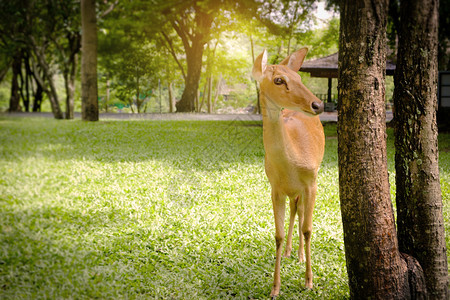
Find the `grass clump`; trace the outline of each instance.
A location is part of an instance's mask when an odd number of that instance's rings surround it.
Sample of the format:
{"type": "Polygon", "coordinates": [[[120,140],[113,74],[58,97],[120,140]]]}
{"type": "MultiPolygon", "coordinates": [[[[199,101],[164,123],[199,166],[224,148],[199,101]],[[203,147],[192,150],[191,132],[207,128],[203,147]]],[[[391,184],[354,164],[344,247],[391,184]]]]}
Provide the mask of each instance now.
{"type": "MultiPolygon", "coordinates": [[[[266,299],[270,293],[275,254],[274,229],[269,184],[265,176],[263,163],[262,128],[260,122],[170,121],[104,121],[93,123],[44,119],[15,119],[3,118],[0,125],[0,298],[28,298],[119,299],[123,298],[170,299],[266,299]]],[[[336,127],[328,124],[325,128],[327,137],[325,157],[319,175],[319,187],[314,219],[312,254],[315,290],[303,291],[304,265],[298,264],[296,256],[282,261],[282,291],[280,299],[328,299],[349,298],[338,194],[336,127]]],[[[448,221],[449,184],[448,153],[449,139],[446,135],[441,158],[444,167],[441,171],[446,221],[448,221]]],[[[293,242],[298,245],[297,233],[293,242]]]]}

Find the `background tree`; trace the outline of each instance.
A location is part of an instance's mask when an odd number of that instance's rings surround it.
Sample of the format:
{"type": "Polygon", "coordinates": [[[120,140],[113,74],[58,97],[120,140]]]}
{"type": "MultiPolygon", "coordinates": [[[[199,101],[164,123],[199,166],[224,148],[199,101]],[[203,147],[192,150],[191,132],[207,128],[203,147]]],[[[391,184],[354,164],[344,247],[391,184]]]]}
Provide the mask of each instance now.
{"type": "Polygon", "coordinates": [[[27,20],[26,37],[27,45],[31,50],[33,62],[33,73],[36,80],[42,88],[50,101],[53,114],[56,119],[62,119],[63,117],[56,86],[54,78],[55,72],[54,66],[56,62],[55,60],[56,48],[55,43],[56,37],[60,32],[58,23],[55,19],[58,13],[54,2],[50,1],[30,2],[26,13],[30,16],[27,20]]]}
{"type": "Polygon", "coordinates": [[[78,54],[80,51],[81,44],[80,19],[80,6],[74,1],[58,1],[53,0],[52,4],[54,8],[47,21],[58,24],[58,33],[51,38],[57,50],[57,55],[60,59],[58,64],[63,74],[66,95],[65,119],[74,119],[74,107],[75,85],[76,75],[78,63],[78,54]]]}
{"type": "Polygon", "coordinates": [[[288,56],[291,52],[291,42],[295,35],[298,35],[307,31],[308,27],[304,26],[298,26],[301,22],[303,25],[312,23],[312,17],[311,11],[316,8],[316,1],[307,0],[299,1],[282,0],[280,1],[270,1],[270,3],[275,6],[274,11],[280,11],[282,14],[275,14],[275,19],[274,21],[284,27],[284,37],[287,41],[286,46],[288,56]]]}
{"type": "Polygon", "coordinates": [[[213,5],[214,1],[208,2],[186,1],[180,4],[164,9],[164,13],[182,41],[186,55],[187,67],[185,86],[181,100],[177,102],[176,107],[178,112],[191,112],[195,110],[195,103],[201,72],[204,47],[209,40],[212,23],[218,10],[217,5],[213,5]]]}
{"type": "Polygon", "coordinates": [[[11,70],[11,85],[8,111],[12,112],[16,111],[27,110],[26,100],[24,98],[23,107],[20,103],[21,97],[23,93],[21,82],[23,78],[22,71],[22,67],[23,57],[28,53],[25,53],[25,39],[24,32],[26,27],[27,11],[27,6],[25,5],[19,6],[19,3],[15,1],[2,1],[0,4],[0,10],[2,13],[2,18],[0,18],[0,40],[1,66],[0,79],[3,80],[6,76],[9,70],[11,70]]]}
{"type": "MultiPolygon", "coordinates": [[[[121,47],[119,52],[115,53],[113,63],[109,62],[106,64],[111,66],[105,71],[114,73],[114,77],[117,79],[113,86],[119,88],[123,96],[122,100],[131,108],[132,112],[140,113],[144,111],[145,103],[150,95],[151,87],[157,85],[157,71],[155,71],[154,63],[159,55],[154,49],[153,45],[141,40],[137,41],[130,39],[125,39],[118,43],[121,47]],[[116,55],[120,52],[120,56],[116,55]]],[[[107,57],[111,57],[109,54],[107,57]]]]}
{"type": "Polygon", "coordinates": [[[79,5],[72,1],[42,0],[44,1],[12,1],[2,2],[2,16],[0,23],[3,38],[2,42],[5,46],[3,54],[14,58],[12,84],[11,111],[19,109],[20,105],[16,104],[22,99],[24,111],[30,111],[31,96],[34,95],[33,111],[39,111],[44,92],[50,101],[52,110],[56,118],[63,118],[54,77],[58,72],[58,68],[62,71],[66,90],[66,118],[73,118],[74,89],[76,70],[76,55],[79,51],[80,34],[79,29],[79,5]]]}
{"type": "Polygon", "coordinates": [[[99,116],[98,101],[97,76],[97,30],[96,13],[95,0],[81,0],[81,13],[82,35],[82,64],[81,68],[82,94],[82,119],[88,121],[98,121],[99,116]]]}
{"type": "Polygon", "coordinates": [[[339,184],[347,268],[351,297],[355,299],[375,298],[380,299],[405,299],[423,296],[424,283],[420,267],[412,257],[405,258],[399,252],[389,188],[386,151],[385,94],[386,30],[388,1],[379,1],[362,0],[358,1],[341,1],[341,25],[339,47],[339,110],[338,130],[339,184]],[[413,278],[419,280],[414,283],[413,278]]]}
{"type": "MultiPolygon", "coordinates": [[[[174,85],[179,84],[181,75],[179,71],[184,69],[185,62],[181,56],[177,40],[171,35],[168,39],[171,45],[168,45],[162,34],[171,29],[170,24],[164,24],[158,20],[162,17],[156,14],[148,1],[139,1],[127,2],[119,3],[107,17],[103,19],[99,31],[99,67],[107,82],[106,94],[120,95],[119,99],[113,100],[117,104],[123,103],[134,112],[143,112],[151,106],[156,107],[154,102],[159,95],[158,82],[162,83],[167,91],[172,93],[171,98],[175,99],[174,85]],[[183,66],[178,68],[174,60],[174,56],[177,62],[183,66]],[[167,50],[174,51],[173,55],[169,54],[167,50]]],[[[164,95],[164,107],[170,108],[169,103],[164,95]]],[[[159,112],[159,98],[158,105],[159,112]]]]}
{"type": "Polygon", "coordinates": [[[59,119],[63,117],[59,102],[54,79],[55,70],[54,67],[55,62],[54,57],[55,46],[52,44],[52,40],[58,31],[58,24],[52,17],[55,11],[55,7],[53,1],[8,1],[1,3],[2,7],[1,29],[3,38],[2,41],[6,46],[6,53],[9,53],[13,59],[10,111],[20,110],[19,100],[23,99],[24,108],[27,112],[29,110],[31,82],[35,80],[37,88],[34,93],[35,97],[35,104],[40,102],[43,91],[50,100],[52,111],[55,117],[59,119]]]}
{"type": "Polygon", "coordinates": [[[437,103],[437,84],[438,64],[437,60],[438,42],[438,0],[401,1],[400,12],[399,42],[395,80],[394,102],[395,106],[395,138],[396,194],[399,246],[401,251],[417,258],[424,272],[429,299],[448,299],[448,273],[441,193],[439,175],[436,115],[437,103]]]}

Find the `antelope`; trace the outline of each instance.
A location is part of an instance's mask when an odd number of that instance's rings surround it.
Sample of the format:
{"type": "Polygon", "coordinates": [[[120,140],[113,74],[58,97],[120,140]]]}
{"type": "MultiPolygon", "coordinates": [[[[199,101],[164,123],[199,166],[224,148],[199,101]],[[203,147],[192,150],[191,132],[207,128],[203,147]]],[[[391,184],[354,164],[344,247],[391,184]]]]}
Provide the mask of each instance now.
{"type": "Polygon", "coordinates": [[[286,195],[290,201],[290,217],[288,234],[284,257],[289,257],[292,250],[292,237],[296,213],[299,218],[299,234],[300,238],[298,256],[300,262],[304,262],[306,257],[305,286],[308,290],[313,288],[313,276],[311,266],[311,246],[312,218],[316,195],[318,170],[323,158],[325,141],[323,128],[318,115],[323,112],[324,105],[302,82],[298,72],[309,49],[303,47],[286,58],[278,65],[267,65],[267,54],[266,49],[256,58],[251,75],[260,83],[260,98],[263,120],[263,141],[265,152],[265,171],[271,186],[271,194],[275,224],[276,259],[271,298],[279,295],[281,283],[280,274],[282,247],[285,237],[284,227],[286,204],[286,195]]]}

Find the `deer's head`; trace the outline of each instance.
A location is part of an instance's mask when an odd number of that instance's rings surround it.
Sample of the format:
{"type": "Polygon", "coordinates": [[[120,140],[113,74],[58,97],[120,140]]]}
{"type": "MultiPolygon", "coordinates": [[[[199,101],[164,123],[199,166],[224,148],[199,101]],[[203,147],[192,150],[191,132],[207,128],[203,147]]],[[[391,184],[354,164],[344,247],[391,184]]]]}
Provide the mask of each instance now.
{"type": "Polygon", "coordinates": [[[253,76],[260,84],[261,93],[267,101],[271,101],[273,105],[277,106],[280,109],[285,108],[297,111],[301,111],[309,115],[317,115],[323,112],[324,106],[323,102],[320,100],[302,83],[300,75],[297,73],[301,66],[308,51],[308,48],[302,48],[286,58],[278,65],[267,65],[267,53],[265,49],[256,59],[252,71],[253,76]]]}

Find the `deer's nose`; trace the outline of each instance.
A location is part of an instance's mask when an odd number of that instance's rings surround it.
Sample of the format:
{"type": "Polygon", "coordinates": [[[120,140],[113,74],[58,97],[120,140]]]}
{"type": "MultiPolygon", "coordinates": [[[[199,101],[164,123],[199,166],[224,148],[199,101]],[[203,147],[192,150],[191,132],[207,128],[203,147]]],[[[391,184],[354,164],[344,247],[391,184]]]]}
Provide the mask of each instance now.
{"type": "Polygon", "coordinates": [[[324,110],[324,106],[323,102],[312,102],[311,107],[313,111],[317,114],[319,114],[323,112],[324,110]]]}

